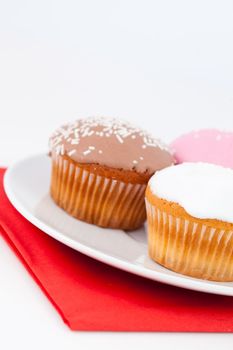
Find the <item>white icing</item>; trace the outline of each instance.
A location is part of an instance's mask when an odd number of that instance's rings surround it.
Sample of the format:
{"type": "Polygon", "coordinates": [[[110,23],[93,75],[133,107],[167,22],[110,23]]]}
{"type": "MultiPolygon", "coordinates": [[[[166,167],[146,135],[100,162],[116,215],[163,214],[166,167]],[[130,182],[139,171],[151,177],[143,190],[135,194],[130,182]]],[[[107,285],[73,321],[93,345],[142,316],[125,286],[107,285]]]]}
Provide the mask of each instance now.
{"type": "Polygon", "coordinates": [[[178,165],[169,167],[155,173],[150,179],[149,184],[151,191],[158,197],[173,202],[177,203],[183,207],[190,215],[202,219],[216,219],[228,222],[233,223],[233,170],[219,166],[206,163],[185,163],[178,165]]]}

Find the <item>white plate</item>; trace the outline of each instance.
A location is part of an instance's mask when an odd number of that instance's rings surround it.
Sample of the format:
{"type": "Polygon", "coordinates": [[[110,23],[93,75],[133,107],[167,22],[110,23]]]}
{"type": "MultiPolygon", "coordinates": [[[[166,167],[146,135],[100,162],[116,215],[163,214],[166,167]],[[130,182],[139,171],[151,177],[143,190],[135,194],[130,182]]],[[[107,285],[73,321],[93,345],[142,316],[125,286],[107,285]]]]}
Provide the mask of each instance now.
{"type": "Polygon", "coordinates": [[[228,295],[233,296],[233,283],[219,283],[195,279],[175,273],[157,264],[150,259],[147,254],[146,233],[145,228],[129,233],[119,230],[105,229],[76,220],[67,214],[53,203],[49,195],[50,165],[50,158],[44,155],[39,155],[21,161],[10,167],[5,174],[4,183],[5,190],[10,201],[20,213],[32,223],[43,231],[57,240],[80,252],[105,263],[135,274],[157,281],[189,289],[217,294],[228,295]]]}

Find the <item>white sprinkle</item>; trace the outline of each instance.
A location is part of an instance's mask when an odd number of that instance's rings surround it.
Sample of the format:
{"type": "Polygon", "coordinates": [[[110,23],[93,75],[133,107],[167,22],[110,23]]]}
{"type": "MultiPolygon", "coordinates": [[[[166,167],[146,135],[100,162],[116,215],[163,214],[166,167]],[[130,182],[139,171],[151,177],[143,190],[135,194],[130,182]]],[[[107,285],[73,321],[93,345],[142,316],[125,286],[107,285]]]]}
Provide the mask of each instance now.
{"type": "Polygon", "coordinates": [[[63,143],[60,147],[60,150],[59,151],[61,155],[64,155],[65,151],[64,153],[64,145],[63,143]]]}
{"type": "Polygon", "coordinates": [[[60,144],[56,146],[55,149],[56,154],[58,154],[59,156],[59,154],[63,155],[64,153],[64,145],[60,145],[60,144]]]}
{"type": "Polygon", "coordinates": [[[101,150],[99,150],[98,153],[101,154],[104,152],[101,150]]]}
{"type": "Polygon", "coordinates": [[[91,150],[95,150],[95,147],[93,146],[89,146],[90,151],[91,150]]]}
{"type": "Polygon", "coordinates": [[[140,158],[140,160],[143,160],[144,159],[141,155],[140,158]]]}
{"type": "Polygon", "coordinates": [[[138,161],[137,160],[133,160],[133,164],[138,164],[138,161]]]}
{"type": "Polygon", "coordinates": [[[126,132],[121,136],[124,138],[128,137],[130,134],[130,132],[126,132]]]}
{"type": "Polygon", "coordinates": [[[123,140],[120,135],[116,134],[116,137],[120,143],[123,143],[123,140]]]}
{"type": "Polygon", "coordinates": [[[222,137],[219,133],[216,137],[216,140],[219,141],[223,138],[222,137]]]}
{"type": "Polygon", "coordinates": [[[81,135],[81,137],[84,137],[89,136],[89,131],[90,133],[89,129],[84,129],[84,131],[81,135]]]}
{"type": "Polygon", "coordinates": [[[79,128],[75,128],[77,129],[74,129],[73,133],[74,133],[75,138],[79,138],[80,129],[79,128]]]}
{"type": "Polygon", "coordinates": [[[83,155],[87,155],[91,153],[91,151],[89,150],[87,150],[83,152],[83,155]]]}
{"type": "Polygon", "coordinates": [[[60,153],[65,151],[61,147],[55,148],[59,145],[65,140],[71,145],[77,145],[81,143],[83,138],[89,137],[94,134],[98,136],[107,138],[114,134],[115,134],[117,139],[119,143],[124,143],[124,138],[128,137],[134,139],[139,137],[143,137],[143,144],[141,147],[144,149],[148,147],[158,147],[161,149],[168,149],[160,140],[154,139],[151,135],[144,131],[138,128],[133,126],[126,122],[112,118],[108,119],[101,117],[91,117],[83,120],[78,120],[72,123],[69,123],[65,126],[59,129],[53,133],[50,144],[50,149],[53,149],[60,153]]]}
{"type": "Polygon", "coordinates": [[[62,140],[63,139],[59,136],[57,137],[52,141],[53,140],[51,140],[53,147],[57,146],[62,140]]]}
{"type": "Polygon", "coordinates": [[[69,157],[70,156],[72,156],[75,152],[76,154],[76,150],[75,149],[68,152],[69,157]]]}
{"type": "Polygon", "coordinates": [[[72,139],[71,142],[71,144],[79,144],[80,140],[78,139],[72,139]]]}

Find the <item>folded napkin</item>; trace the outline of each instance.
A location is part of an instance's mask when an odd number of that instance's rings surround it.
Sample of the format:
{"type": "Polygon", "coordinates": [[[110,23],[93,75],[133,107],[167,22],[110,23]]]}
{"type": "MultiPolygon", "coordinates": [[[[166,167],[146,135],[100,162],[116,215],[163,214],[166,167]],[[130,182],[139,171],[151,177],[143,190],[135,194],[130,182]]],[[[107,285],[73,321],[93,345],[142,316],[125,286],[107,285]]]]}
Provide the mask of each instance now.
{"type": "Polygon", "coordinates": [[[3,180],[4,170],[0,170],[0,232],[17,255],[36,282],[55,307],[69,327],[73,330],[132,331],[178,331],[233,332],[233,297],[212,295],[191,291],[154,282],[122,271],[99,262],[73,250],[53,239],[27,221],[8,201],[3,188],[3,180]]]}

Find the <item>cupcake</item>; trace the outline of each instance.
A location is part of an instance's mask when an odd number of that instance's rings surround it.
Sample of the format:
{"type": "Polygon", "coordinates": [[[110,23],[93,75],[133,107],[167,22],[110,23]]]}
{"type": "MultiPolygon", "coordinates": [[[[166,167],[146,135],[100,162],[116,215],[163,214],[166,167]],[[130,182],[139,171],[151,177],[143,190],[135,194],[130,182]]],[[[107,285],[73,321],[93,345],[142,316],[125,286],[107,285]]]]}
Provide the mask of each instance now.
{"type": "Polygon", "coordinates": [[[170,167],[156,173],[149,181],[146,192],[146,204],[148,220],[148,226],[149,256],[158,263],[176,272],[198,278],[219,281],[233,281],[233,170],[228,168],[206,163],[183,163],[183,164],[170,167]]]}
{"type": "Polygon", "coordinates": [[[76,218],[98,226],[130,230],[140,227],[146,219],[146,213],[144,200],[146,186],[151,175],[156,171],[172,164],[173,159],[166,146],[142,130],[120,120],[100,117],[81,119],[61,127],[50,137],[50,152],[52,163],[51,186],[50,192],[54,202],[68,213],[76,218]]]}

